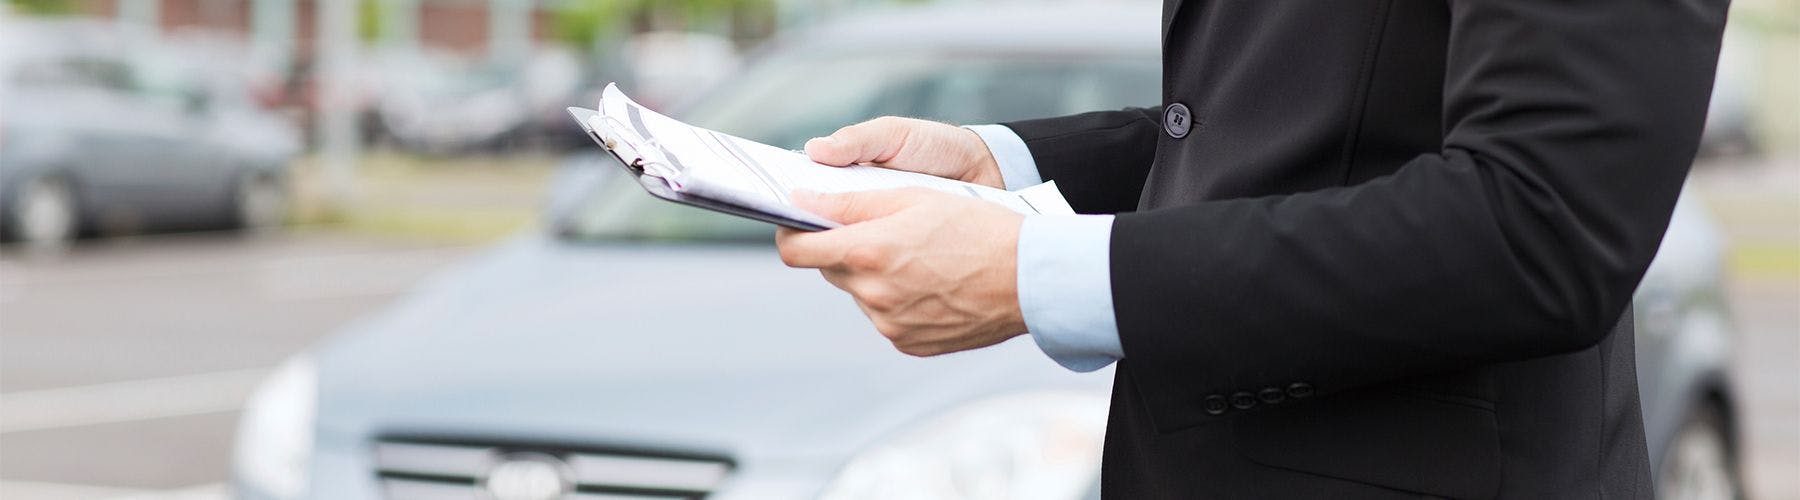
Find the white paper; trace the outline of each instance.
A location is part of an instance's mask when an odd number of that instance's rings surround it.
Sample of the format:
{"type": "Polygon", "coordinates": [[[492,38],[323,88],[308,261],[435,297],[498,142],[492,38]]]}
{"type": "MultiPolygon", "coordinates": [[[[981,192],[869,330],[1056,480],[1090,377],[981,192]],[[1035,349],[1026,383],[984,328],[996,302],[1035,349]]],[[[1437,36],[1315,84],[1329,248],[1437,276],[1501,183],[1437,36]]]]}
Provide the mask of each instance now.
{"type": "Polygon", "coordinates": [[[836,167],[812,162],[806,155],[686,124],[639,106],[610,83],[603,93],[599,111],[609,129],[627,129],[623,138],[646,159],[645,174],[663,179],[673,189],[688,194],[709,198],[832,227],[839,225],[793,207],[788,198],[792,191],[800,189],[831,193],[914,187],[921,187],[982,199],[1026,215],[1075,213],[1052,182],[1014,192],[922,174],[863,165],[836,167]]]}

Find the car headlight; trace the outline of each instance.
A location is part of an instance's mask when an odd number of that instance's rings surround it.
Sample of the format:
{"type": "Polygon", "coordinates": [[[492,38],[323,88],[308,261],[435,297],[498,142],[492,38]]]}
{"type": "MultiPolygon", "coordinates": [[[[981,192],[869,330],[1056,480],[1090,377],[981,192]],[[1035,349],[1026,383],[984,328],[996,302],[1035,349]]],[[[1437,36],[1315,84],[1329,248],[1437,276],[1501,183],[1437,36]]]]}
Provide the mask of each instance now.
{"type": "Polygon", "coordinates": [[[1109,401],[1105,393],[1061,391],[1014,394],[980,401],[954,409],[895,436],[853,458],[826,489],[823,499],[954,499],[971,498],[1076,499],[1088,494],[1098,474],[1109,401]]]}
{"type": "Polygon", "coordinates": [[[289,359],[264,380],[251,395],[239,422],[234,447],[234,471],[241,485],[281,498],[297,498],[304,493],[308,476],[308,464],[312,452],[317,399],[317,371],[310,357],[300,355],[289,359]]]}

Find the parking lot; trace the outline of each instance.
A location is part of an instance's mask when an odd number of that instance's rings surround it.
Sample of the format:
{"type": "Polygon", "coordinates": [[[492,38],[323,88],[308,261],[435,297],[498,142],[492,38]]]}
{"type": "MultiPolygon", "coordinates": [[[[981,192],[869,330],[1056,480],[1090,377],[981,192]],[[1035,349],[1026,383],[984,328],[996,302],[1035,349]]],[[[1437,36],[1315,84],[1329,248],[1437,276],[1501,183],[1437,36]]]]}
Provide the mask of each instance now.
{"type": "MultiPolygon", "coordinates": [[[[426,276],[480,250],[480,244],[412,236],[398,237],[366,229],[306,228],[257,237],[217,234],[147,236],[86,242],[59,258],[33,258],[9,251],[0,261],[0,498],[210,498],[224,495],[233,423],[243,399],[265,371],[290,354],[400,296],[426,276]]],[[[1800,385],[1800,271],[1800,164],[1724,165],[1708,169],[1695,181],[1734,242],[1732,300],[1737,317],[1739,382],[1745,398],[1749,483],[1761,499],[1800,498],[1800,433],[1800,385]]],[[[530,196],[516,196],[511,202],[528,209],[530,196]]]]}
{"type": "Polygon", "coordinates": [[[227,235],[162,236],[98,242],[55,260],[21,260],[9,255],[0,266],[0,332],[0,398],[0,491],[8,498],[104,498],[124,493],[205,487],[224,479],[235,410],[267,368],[354,318],[382,307],[429,272],[470,253],[470,248],[328,233],[309,232],[250,239],[227,235]]]}

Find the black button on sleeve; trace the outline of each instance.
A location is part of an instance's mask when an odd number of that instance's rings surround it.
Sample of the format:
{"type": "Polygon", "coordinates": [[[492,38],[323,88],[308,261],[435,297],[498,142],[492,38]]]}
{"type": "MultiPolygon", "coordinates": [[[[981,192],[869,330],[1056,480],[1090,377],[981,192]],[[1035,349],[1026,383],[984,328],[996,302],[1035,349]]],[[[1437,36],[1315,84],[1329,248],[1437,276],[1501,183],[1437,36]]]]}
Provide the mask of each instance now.
{"type": "Polygon", "coordinates": [[[1258,400],[1256,396],[1248,392],[1236,392],[1231,397],[1230,402],[1233,407],[1240,410],[1247,410],[1252,408],[1258,404],[1258,400]]]}
{"type": "Polygon", "coordinates": [[[1314,392],[1314,388],[1309,384],[1301,382],[1297,382],[1289,385],[1286,389],[1286,394],[1291,398],[1300,399],[1310,397],[1314,392]]]}
{"type": "Polygon", "coordinates": [[[1285,400],[1286,395],[1281,389],[1273,387],[1268,387],[1258,392],[1258,398],[1263,402],[1267,404],[1275,404],[1280,403],[1285,400]]]}
{"type": "Polygon", "coordinates": [[[1203,402],[1203,407],[1205,412],[1211,415],[1220,415],[1224,413],[1228,410],[1228,405],[1224,397],[1217,395],[1212,395],[1205,398],[1203,402]]]}

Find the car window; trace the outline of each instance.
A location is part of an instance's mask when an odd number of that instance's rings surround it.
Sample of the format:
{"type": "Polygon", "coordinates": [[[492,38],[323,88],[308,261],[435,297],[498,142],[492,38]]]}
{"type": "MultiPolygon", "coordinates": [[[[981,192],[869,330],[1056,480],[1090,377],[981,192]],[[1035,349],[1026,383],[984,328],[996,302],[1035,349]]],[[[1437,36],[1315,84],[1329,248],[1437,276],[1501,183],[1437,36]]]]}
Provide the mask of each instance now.
{"type": "Polygon", "coordinates": [[[1062,115],[1086,111],[1157,104],[1160,94],[1160,64],[1153,54],[1143,58],[1093,57],[1007,57],[995,55],[937,55],[921,54],[890,56],[859,54],[853,57],[790,57],[762,63],[741,78],[689,106],[682,115],[692,123],[782,147],[797,148],[807,139],[828,133],[844,125],[883,115],[909,116],[958,123],[985,123],[1062,115]]]}
{"type": "MultiPolygon", "coordinates": [[[[921,54],[887,57],[859,53],[854,57],[835,58],[797,57],[768,61],[688,107],[681,116],[690,123],[782,147],[799,149],[807,139],[827,134],[844,125],[884,115],[910,116],[964,124],[987,123],[1156,104],[1160,95],[1160,64],[1153,54],[1143,58],[1017,57],[950,56],[921,54]]],[[[774,229],[768,224],[664,202],[648,196],[633,182],[614,182],[597,191],[566,225],[565,236],[582,240],[769,241],[774,229]]]]}
{"type": "Polygon", "coordinates": [[[28,59],[15,62],[9,78],[12,83],[25,87],[51,88],[56,87],[78,87],[100,89],[123,93],[132,89],[134,79],[130,65],[119,60],[94,56],[70,55],[65,57],[28,59]]]}
{"type": "Polygon", "coordinates": [[[200,66],[186,59],[192,55],[172,50],[147,50],[139,55],[132,69],[131,91],[139,98],[146,102],[169,111],[185,110],[193,99],[206,96],[200,72],[200,66]]]}
{"type": "Polygon", "coordinates": [[[864,115],[872,116],[891,114],[917,117],[961,124],[1004,122],[1155,103],[1159,92],[1158,63],[1152,60],[1133,61],[1053,60],[1012,59],[1003,61],[966,61],[920,75],[914,81],[898,84],[912,95],[897,99],[876,101],[876,108],[864,115]]]}

